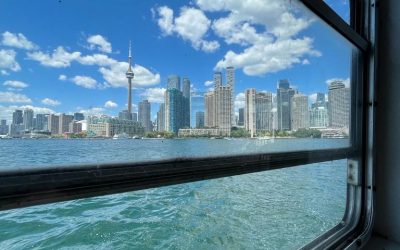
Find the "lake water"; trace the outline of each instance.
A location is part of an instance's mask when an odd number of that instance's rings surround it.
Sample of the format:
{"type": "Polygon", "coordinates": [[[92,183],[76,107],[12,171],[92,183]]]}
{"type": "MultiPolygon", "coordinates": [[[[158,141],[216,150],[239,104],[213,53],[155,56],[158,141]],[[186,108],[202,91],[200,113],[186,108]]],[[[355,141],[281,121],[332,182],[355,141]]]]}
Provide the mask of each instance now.
{"type": "MultiPolygon", "coordinates": [[[[295,249],[303,245],[340,222],[344,213],[346,193],[346,159],[283,169],[171,186],[112,195],[4,211],[0,212],[0,249],[295,249]]],[[[0,140],[0,170],[15,168],[33,168],[46,166],[106,162],[139,161],[180,157],[209,156],[258,152],[275,152],[287,150],[334,148],[348,146],[348,140],[338,139],[277,139],[273,142],[245,139],[230,140],[186,139],[184,140],[0,140]]]]}

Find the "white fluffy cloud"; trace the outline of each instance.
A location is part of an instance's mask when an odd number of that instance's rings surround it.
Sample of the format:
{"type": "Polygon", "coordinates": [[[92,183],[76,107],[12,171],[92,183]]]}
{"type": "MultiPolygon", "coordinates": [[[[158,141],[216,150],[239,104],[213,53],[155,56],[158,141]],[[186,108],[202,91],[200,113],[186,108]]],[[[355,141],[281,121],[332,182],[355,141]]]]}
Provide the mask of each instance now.
{"type": "Polygon", "coordinates": [[[244,108],[245,106],[245,95],[244,93],[240,93],[236,95],[235,100],[234,107],[235,105],[235,111],[236,111],[240,108],[244,108]]]}
{"type": "Polygon", "coordinates": [[[110,100],[108,101],[104,104],[105,109],[106,108],[114,108],[118,107],[118,104],[110,100]]]}
{"type": "Polygon", "coordinates": [[[0,103],[29,103],[33,101],[28,97],[26,95],[12,92],[0,92],[0,103]]]}
{"type": "Polygon", "coordinates": [[[90,77],[86,76],[76,76],[72,78],[71,77],[71,81],[75,83],[77,85],[86,88],[91,89],[95,89],[97,86],[97,81],[94,79],[90,77]]]}
{"type": "Polygon", "coordinates": [[[328,79],[326,82],[327,85],[329,85],[333,82],[336,81],[340,81],[345,84],[345,85],[348,89],[350,86],[350,78],[342,79],[344,78],[330,78],[332,79],[328,79]]]}
{"type": "Polygon", "coordinates": [[[208,87],[213,85],[213,81],[209,80],[207,80],[206,82],[205,80],[204,86],[208,87]]]}
{"type": "Polygon", "coordinates": [[[3,85],[6,86],[13,88],[19,89],[28,87],[29,85],[21,81],[8,80],[4,82],[3,85]]]}
{"type": "Polygon", "coordinates": [[[148,100],[149,102],[154,103],[164,103],[164,100],[165,88],[149,88],[144,90],[144,92],[140,94],[143,98],[148,100]]]}
{"type": "Polygon", "coordinates": [[[0,69],[3,69],[2,72],[3,75],[7,75],[9,73],[5,70],[10,70],[16,72],[22,69],[16,60],[16,52],[13,50],[7,50],[1,49],[0,52],[0,69]]]}
{"type": "Polygon", "coordinates": [[[62,46],[60,46],[51,53],[45,53],[40,51],[27,53],[28,58],[32,60],[40,62],[40,64],[45,66],[57,68],[65,68],[70,66],[72,61],[76,60],[81,57],[81,53],[79,52],[69,52],[65,50],[62,46]]]}
{"type": "Polygon", "coordinates": [[[62,75],[59,75],[58,79],[62,81],[68,80],[67,79],[66,75],[60,74],[62,75]]]}
{"type": "Polygon", "coordinates": [[[91,116],[96,116],[103,115],[105,111],[105,109],[101,107],[90,107],[92,108],[84,109],[78,109],[78,112],[82,113],[86,116],[84,117],[91,116]]]}
{"type": "Polygon", "coordinates": [[[180,15],[178,17],[174,18],[173,10],[166,6],[162,6],[157,9],[158,15],[158,24],[160,28],[164,35],[171,35],[175,33],[180,37],[185,40],[190,42],[193,47],[197,50],[202,50],[206,52],[213,52],[219,48],[220,44],[216,41],[208,41],[204,39],[211,25],[211,21],[207,18],[203,11],[199,9],[190,7],[182,7],[180,11],[180,15]]]}
{"type": "Polygon", "coordinates": [[[98,35],[93,35],[89,37],[88,37],[87,41],[89,44],[89,48],[92,50],[97,49],[102,52],[109,53],[113,52],[112,51],[112,47],[110,42],[108,42],[106,38],[102,36],[97,34],[98,35]]]}
{"type": "Polygon", "coordinates": [[[3,45],[17,48],[24,49],[28,50],[37,49],[37,45],[30,41],[21,33],[12,33],[8,31],[7,31],[2,34],[2,43],[3,45]]]}
{"type": "Polygon", "coordinates": [[[41,103],[49,106],[57,106],[61,104],[61,102],[57,100],[48,98],[44,98],[41,102],[43,102],[41,103]]]}

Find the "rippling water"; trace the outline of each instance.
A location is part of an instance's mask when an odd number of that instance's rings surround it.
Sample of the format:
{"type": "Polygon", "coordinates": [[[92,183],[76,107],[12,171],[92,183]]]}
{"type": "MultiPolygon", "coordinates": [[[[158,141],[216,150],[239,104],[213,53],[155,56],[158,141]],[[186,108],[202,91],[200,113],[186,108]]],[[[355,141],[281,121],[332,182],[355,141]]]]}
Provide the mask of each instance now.
{"type": "MultiPolygon", "coordinates": [[[[335,225],[341,220],[345,209],[346,169],[346,160],[341,160],[277,170],[166,187],[31,207],[0,212],[0,249],[296,249],[335,225]]],[[[242,153],[266,151],[271,152],[287,149],[342,147],[346,145],[347,141],[341,140],[277,140],[273,143],[265,144],[252,140],[148,140],[122,141],[102,140],[98,141],[80,140],[20,140],[0,141],[0,169],[26,167],[36,167],[47,165],[88,163],[108,161],[148,160],[149,159],[199,155],[203,156],[233,153],[242,153]]]]}

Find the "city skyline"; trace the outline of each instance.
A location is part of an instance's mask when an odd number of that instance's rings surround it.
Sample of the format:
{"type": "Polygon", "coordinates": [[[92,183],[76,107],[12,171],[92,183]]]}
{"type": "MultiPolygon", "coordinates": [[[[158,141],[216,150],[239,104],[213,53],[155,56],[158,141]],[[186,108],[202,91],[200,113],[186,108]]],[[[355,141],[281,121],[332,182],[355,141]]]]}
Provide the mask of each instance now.
{"type": "MultiPolygon", "coordinates": [[[[119,111],[125,109],[126,97],[127,41],[132,40],[132,48],[135,78],[133,82],[133,109],[135,113],[139,102],[148,99],[152,104],[151,120],[155,120],[159,105],[163,100],[162,95],[169,75],[174,74],[191,79],[192,90],[206,92],[212,84],[212,74],[216,65],[232,51],[239,54],[255,46],[251,41],[231,41],[232,37],[226,37],[216,31],[216,27],[210,23],[224,20],[226,16],[223,12],[209,10],[199,2],[183,4],[171,4],[166,2],[158,5],[153,2],[139,4],[137,10],[129,10],[142,15],[132,15],[132,22],[142,28],[142,24],[146,24],[142,32],[135,33],[136,29],[130,27],[120,30],[114,28],[112,33],[106,28],[96,28],[103,25],[87,22],[87,26],[83,27],[77,22],[69,23],[68,18],[73,6],[63,2],[61,6],[53,6],[59,13],[60,17],[54,20],[55,24],[63,25],[67,22],[71,25],[59,35],[59,31],[53,30],[40,34],[32,32],[33,28],[45,21],[33,17],[44,11],[28,3],[32,10],[25,16],[13,12],[16,6],[6,1],[3,6],[14,13],[16,21],[3,20],[6,16],[0,18],[0,50],[13,59],[13,64],[0,63],[0,118],[10,121],[13,110],[20,108],[30,108],[39,113],[72,113],[81,111],[86,114],[98,114],[117,115],[119,111]],[[198,39],[204,42],[217,41],[220,47],[214,51],[204,51],[201,46],[197,48],[194,41],[184,37],[173,26],[170,32],[161,24],[165,13],[173,12],[174,26],[187,14],[180,8],[184,6],[194,15],[199,14],[210,22],[205,36],[198,39]],[[123,72],[123,76],[116,76],[115,72],[123,72]],[[173,63],[168,62],[167,58],[174,58],[173,63]],[[33,21],[27,24],[28,19],[33,21]]],[[[261,72],[256,74],[248,72],[248,65],[224,65],[236,67],[236,84],[234,94],[234,112],[242,107],[245,88],[253,87],[261,91],[275,92],[276,82],[280,79],[287,78],[308,96],[314,96],[318,92],[326,92],[326,81],[336,78],[347,80],[349,75],[349,53],[344,52],[338,57],[334,52],[338,50],[351,51],[348,45],[330,32],[318,21],[313,21],[288,38],[290,42],[300,39],[308,42],[310,46],[299,56],[288,55],[290,60],[301,61],[291,63],[280,69],[261,72]],[[325,69],[321,72],[315,72],[315,64],[325,69]],[[311,36],[312,33],[321,34],[324,38],[311,36]],[[303,40],[309,36],[313,41],[303,40]],[[338,64],[339,59],[345,63],[338,64]]],[[[105,4],[99,6],[93,13],[99,13],[109,7],[105,4]]],[[[97,21],[114,23],[111,16],[97,21]]],[[[80,11],[76,20],[87,21],[80,11]]],[[[117,6],[117,13],[123,14],[127,11],[117,6]]],[[[123,22],[127,18],[121,17],[118,22],[123,22]]],[[[90,7],[83,4],[82,11],[90,7]]],[[[258,27],[255,34],[262,35],[258,27]]],[[[308,17],[299,14],[298,19],[308,17]]],[[[343,6],[336,4],[344,12],[343,6]]],[[[278,38],[271,30],[270,34],[278,38]]],[[[44,2],[45,7],[51,3],[44,2]]]]}

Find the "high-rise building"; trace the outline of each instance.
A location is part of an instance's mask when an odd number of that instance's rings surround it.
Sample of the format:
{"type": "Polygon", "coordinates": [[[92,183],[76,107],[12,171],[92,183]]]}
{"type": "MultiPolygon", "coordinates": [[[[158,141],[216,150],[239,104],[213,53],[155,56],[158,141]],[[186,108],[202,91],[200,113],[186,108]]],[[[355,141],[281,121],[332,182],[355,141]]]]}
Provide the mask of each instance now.
{"type": "Polygon", "coordinates": [[[75,113],[74,114],[74,120],[76,121],[80,121],[85,119],[84,114],[82,113],[77,112],[75,113]]]}
{"type": "Polygon", "coordinates": [[[216,117],[216,124],[219,129],[226,135],[230,135],[230,131],[232,126],[232,111],[231,113],[232,105],[232,98],[231,87],[229,86],[221,86],[215,90],[216,117]]]}
{"type": "Polygon", "coordinates": [[[152,131],[151,112],[151,106],[150,102],[147,101],[149,100],[145,100],[141,102],[139,102],[138,109],[138,120],[140,124],[144,127],[145,132],[148,132],[152,131]]]}
{"type": "Polygon", "coordinates": [[[192,128],[196,127],[196,113],[200,111],[205,111],[205,106],[204,93],[202,92],[193,92],[191,93],[190,108],[190,125],[192,128]]]}
{"type": "Polygon", "coordinates": [[[234,67],[227,67],[226,70],[227,86],[230,86],[231,92],[231,126],[237,125],[235,123],[234,100],[235,100],[235,71],[234,67]]]}
{"type": "Polygon", "coordinates": [[[311,104],[311,108],[322,107],[326,107],[325,94],[323,93],[317,93],[316,99],[315,103],[313,103],[311,104]]]}
{"type": "Polygon", "coordinates": [[[204,115],[205,115],[203,111],[199,111],[197,112],[196,113],[196,128],[204,128],[204,115]]]}
{"type": "Polygon", "coordinates": [[[48,117],[48,131],[52,134],[58,134],[59,130],[59,116],[52,114],[51,113],[48,117]]]}
{"type": "Polygon", "coordinates": [[[250,132],[251,136],[253,136],[256,132],[256,91],[253,87],[252,89],[247,89],[245,93],[245,109],[244,113],[245,117],[244,120],[245,125],[245,129],[250,132]]]}
{"type": "Polygon", "coordinates": [[[214,91],[221,86],[222,86],[222,73],[220,72],[214,72],[213,80],[214,84],[214,91]]]}
{"type": "Polygon", "coordinates": [[[7,125],[7,121],[5,120],[1,120],[0,125],[0,135],[5,135],[9,133],[9,126],[7,125]]]}
{"type": "Polygon", "coordinates": [[[176,75],[169,75],[167,79],[167,89],[174,89],[181,90],[180,81],[180,77],[176,75]]]}
{"type": "Polygon", "coordinates": [[[138,113],[134,112],[132,114],[132,121],[137,122],[138,122],[138,113]]]}
{"type": "Polygon", "coordinates": [[[183,99],[182,103],[183,107],[183,127],[185,128],[189,128],[190,126],[190,82],[189,78],[183,78],[183,85],[182,87],[183,99]]]}
{"type": "Polygon", "coordinates": [[[272,93],[268,92],[259,92],[255,94],[256,118],[256,131],[271,131],[273,128],[273,116],[272,112],[273,106],[273,100],[272,93]]]}
{"type": "Polygon", "coordinates": [[[9,135],[12,137],[22,137],[24,134],[24,128],[25,128],[24,124],[11,124],[10,126],[9,135]]]}
{"type": "Polygon", "coordinates": [[[33,129],[33,125],[34,111],[31,109],[25,109],[23,115],[23,119],[24,129],[27,130],[31,130],[33,129]]]}
{"type": "Polygon", "coordinates": [[[23,114],[22,110],[15,110],[13,113],[12,125],[13,124],[23,124],[23,114]]]}
{"type": "Polygon", "coordinates": [[[309,119],[308,100],[308,96],[301,94],[294,94],[294,95],[291,99],[291,128],[294,132],[295,131],[301,128],[309,128],[309,119]]]}
{"type": "Polygon", "coordinates": [[[345,84],[341,81],[333,81],[329,86],[328,98],[329,104],[329,123],[332,128],[349,128],[350,118],[350,88],[345,87],[345,84]]]}
{"type": "Polygon", "coordinates": [[[215,92],[213,91],[205,94],[205,127],[212,128],[216,126],[216,111],[215,96],[215,92]]]}
{"type": "Polygon", "coordinates": [[[128,57],[129,65],[128,69],[126,73],[126,77],[128,80],[128,96],[127,111],[129,115],[129,117],[133,117],[131,116],[132,110],[132,80],[134,77],[134,73],[132,69],[132,63],[131,48],[131,44],[129,44],[129,55],[128,57]]]}
{"type": "Polygon", "coordinates": [[[291,106],[290,108],[291,102],[291,97],[298,92],[294,89],[290,87],[289,81],[287,79],[283,79],[278,82],[277,95],[277,101],[278,129],[281,130],[291,130],[291,106]]]}
{"type": "Polygon", "coordinates": [[[69,123],[69,131],[67,132],[76,134],[78,133],[81,133],[82,131],[82,123],[78,121],[73,120],[73,121],[69,123]]]}
{"type": "Polygon", "coordinates": [[[174,88],[168,88],[165,93],[165,130],[170,132],[177,133],[178,133],[179,129],[184,127],[183,126],[183,96],[182,92],[178,89],[174,88]]]}
{"type": "Polygon", "coordinates": [[[118,115],[118,119],[123,120],[133,120],[132,117],[132,113],[128,113],[130,112],[127,110],[123,110],[121,111],[120,111],[118,115]]]}
{"type": "Polygon", "coordinates": [[[244,110],[246,109],[243,108],[239,108],[238,111],[239,114],[238,119],[237,125],[243,127],[244,125],[244,116],[245,118],[244,114],[244,110]]]}
{"type": "Polygon", "coordinates": [[[49,115],[45,114],[37,114],[36,117],[36,124],[35,129],[38,130],[46,130],[47,128],[47,116],[49,115]]]}
{"type": "Polygon", "coordinates": [[[310,111],[310,127],[315,128],[326,128],[329,126],[328,111],[326,107],[312,107],[310,111]]]}
{"type": "Polygon", "coordinates": [[[67,115],[63,113],[59,115],[59,119],[58,134],[63,134],[69,132],[69,125],[73,120],[74,116],[72,115],[67,115]]]}
{"type": "Polygon", "coordinates": [[[159,109],[159,111],[157,113],[157,131],[165,131],[165,104],[163,103],[161,103],[159,109]]]}

